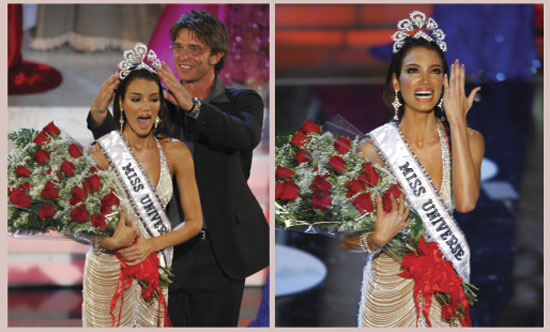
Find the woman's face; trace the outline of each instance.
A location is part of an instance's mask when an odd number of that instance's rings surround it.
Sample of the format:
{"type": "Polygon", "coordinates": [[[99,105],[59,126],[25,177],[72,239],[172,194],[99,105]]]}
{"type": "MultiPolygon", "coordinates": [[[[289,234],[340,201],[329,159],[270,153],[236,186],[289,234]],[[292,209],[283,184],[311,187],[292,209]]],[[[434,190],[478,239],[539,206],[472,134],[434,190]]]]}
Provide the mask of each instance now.
{"type": "Polygon", "coordinates": [[[154,81],[141,78],[136,78],[127,86],[124,99],[120,101],[120,109],[124,111],[126,118],[126,125],[124,130],[131,130],[141,137],[146,136],[151,132],[154,122],[159,112],[161,101],[158,84],[154,81]]]}
{"type": "Polygon", "coordinates": [[[405,103],[405,109],[422,112],[431,112],[439,101],[442,92],[443,84],[443,66],[442,61],[437,52],[421,47],[411,48],[403,60],[399,78],[393,75],[393,88],[400,91],[405,103]]]}

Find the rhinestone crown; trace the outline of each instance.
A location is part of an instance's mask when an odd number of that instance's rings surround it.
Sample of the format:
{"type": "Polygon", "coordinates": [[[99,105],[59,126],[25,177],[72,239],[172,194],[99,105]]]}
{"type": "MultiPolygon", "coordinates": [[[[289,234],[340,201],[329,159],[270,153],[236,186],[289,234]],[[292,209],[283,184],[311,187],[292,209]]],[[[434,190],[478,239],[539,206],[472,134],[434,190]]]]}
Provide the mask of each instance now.
{"type": "Polygon", "coordinates": [[[406,38],[411,36],[416,39],[421,38],[430,41],[435,41],[442,51],[446,52],[447,48],[444,40],[446,36],[444,32],[440,29],[438,29],[438,23],[431,17],[426,20],[426,15],[419,11],[414,11],[410,13],[410,19],[404,19],[399,21],[397,25],[398,30],[390,37],[394,40],[393,49],[393,54],[397,53],[404,43],[406,38]],[[417,30],[415,34],[415,26],[417,30]]]}
{"type": "Polygon", "coordinates": [[[122,81],[131,71],[140,69],[144,69],[148,70],[153,73],[157,73],[154,68],[160,65],[160,61],[157,57],[155,52],[151,49],[147,52],[148,49],[146,45],[138,41],[135,45],[133,50],[125,50],[123,57],[125,59],[121,61],[118,65],[120,72],[119,76],[122,81]],[[153,67],[145,63],[145,59],[151,63],[153,67]]]}

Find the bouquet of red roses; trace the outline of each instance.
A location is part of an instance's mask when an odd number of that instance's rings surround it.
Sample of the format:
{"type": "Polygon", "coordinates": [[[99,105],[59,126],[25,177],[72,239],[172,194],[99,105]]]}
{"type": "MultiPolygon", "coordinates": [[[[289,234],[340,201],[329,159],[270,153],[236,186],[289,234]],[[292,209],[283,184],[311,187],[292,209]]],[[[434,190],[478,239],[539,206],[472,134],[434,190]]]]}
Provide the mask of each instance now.
{"type": "MultiPolygon", "coordinates": [[[[308,119],[294,135],[278,136],[276,146],[276,186],[275,190],[276,208],[276,227],[283,229],[325,234],[368,232],[373,231],[376,210],[375,193],[379,193],[383,203],[382,208],[388,213],[391,209],[390,195],[396,198],[402,193],[397,180],[385,169],[367,160],[356,152],[362,136],[358,135],[352,139],[345,136],[340,136],[330,131],[321,132],[321,127],[308,119]]],[[[404,231],[400,233],[384,248],[385,252],[400,261],[404,254],[416,251],[416,244],[423,233],[422,223],[416,212],[410,211],[411,225],[404,231]]]]}
{"type": "MultiPolygon", "coordinates": [[[[122,192],[111,173],[100,168],[91,155],[72,139],[63,135],[52,121],[39,132],[33,129],[23,129],[9,134],[8,138],[17,145],[8,155],[8,231],[14,234],[33,234],[53,231],[76,238],[89,238],[99,236],[112,236],[119,221],[119,212],[122,204],[116,192],[122,192]]],[[[147,264],[157,266],[160,270],[158,274],[153,268],[145,278],[127,267],[120,256],[122,266],[121,279],[128,281],[128,276],[135,277],[142,287],[142,296],[147,300],[161,296],[159,286],[166,286],[171,282],[169,278],[172,274],[169,269],[159,265],[157,256],[154,252],[147,260],[135,266],[134,271],[147,264]]]]}
{"type": "Polygon", "coordinates": [[[116,194],[114,182],[109,173],[100,169],[90,155],[77,143],[67,137],[61,136],[61,131],[51,122],[39,132],[32,129],[24,129],[8,134],[9,139],[16,143],[17,148],[12,150],[8,156],[8,228],[11,233],[25,234],[44,233],[50,231],[56,231],[64,235],[73,235],[87,237],[98,235],[107,236],[112,235],[117,224],[120,201],[116,194]]]}
{"type": "MultiPolygon", "coordinates": [[[[374,231],[376,209],[381,208],[388,213],[391,209],[390,196],[399,197],[401,190],[395,177],[385,169],[359,155],[358,150],[362,136],[356,129],[350,136],[339,135],[327,130],[323,132],[319,125],[307,120],[297,132],[291,135],[281,135],[276,138],[276,186],[275,190],[276,228],[328,235],[345,234],[374,231]],[[376,207],[375,193],[381,194],[382,207],[376,207]]],[[[422,221],[416,212],[411,208],[409,215],[411,223],[382,248],[385,253],[394,259],[411,273],[402,273],[403,277],[434,281],[436,276],[427,276],[415,270],[411,261],[433,266],[438,259],[410,259],[414,257],[442,257],[435,241],[425,245],[422,221]]],[[[469,315],[468,306],[476,302],[475,286],[465,282],[453,280],[454,287],[440,288],[433,290],[445,305],[445,318],[455,317],[459,319],[469,315]],[[451,288],[466,296],[461,303],[457,302],[455,294],[451,297],[448,292],[451,288]],[[459,303],[462,309],[458,310],[459,303]]],[[[343,118],[339,118],[340,126],[350,126],[343,118]]],[[[450,284],[443,280],[440,284],[450,284]]],[[[447,269],[449,264],[443,264],[447,269]]]]}

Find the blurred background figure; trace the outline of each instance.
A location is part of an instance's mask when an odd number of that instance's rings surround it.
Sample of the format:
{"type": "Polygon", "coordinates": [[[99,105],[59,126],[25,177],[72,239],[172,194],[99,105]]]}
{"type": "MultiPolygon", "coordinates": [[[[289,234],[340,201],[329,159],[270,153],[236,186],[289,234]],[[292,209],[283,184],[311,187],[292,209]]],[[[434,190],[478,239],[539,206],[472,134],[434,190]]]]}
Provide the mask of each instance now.
{"type": "MultiPolygon", "coordinates": [[[[477,85],[482,87],[468,116],[468,125],[482,132],[485,137],[485,157],[482,167],[482,189],[475,211],[465,214],[455,213],[455,217],[464,231],[471,248],[472,283],[480,288],[477,302],[472,308],[473,326],[542,326],[543,318],[543,59],[543,5],[277,5],[275,45],[276,61],[276,134],[295,132],[307,118],[321,124],[339,114],[366,133],[391,119],[392,114],[384,110],[381,92],[392,52],[390,36],[395,32],[395,23],[416,9],[435,19],[447,35],[447,61],[452,62],[458,58],[467,67],[467,92],[477,85]]],[[[284,266],[285,270],[276,269],[276,326],[356,326],[362,271],[365,261],[363,255],[345,252],[337,238],[276,230],[276,267],[284,266]]]]}
{"type": "MultiPolygon", "coordinates": [[[[172,23],[184,13],[193,9],[206,9],[217,15],[227,26],[230,33],[230,49],[225,68],[219,76],[227,87],[253,88],[261,95],[265,106],[262,141],[254,151],[251,173],[248,183],[267,216],[269,208],[268,170],[269,154],[269,93],[269,5],[154,5],[150,4],[136,5],[49,5],[8,5],[9,67],[10,85],[8,99],[8,132],[21,128],[41,128],[52,120],[65,132],[85,146],[89,146],[93,139],[91,133],[86,127],[86,117],[95,95],[105,79],[117,70],[116,64],[120,61],[121,50],[132,48],[137,41],[147,42],[159,57],[174,66],[168,30],[172,23]],[[37,74],[36,70],[20,74],[20,63],[36,62],[41,75],[51,79],[37,79],[26,73],[37,74]],[[11,81],[20,82],[24,89],[12,88],[11,81]]],[[[20,238],[8,236],[8,326],[81,326],[80,305],[82,301],[81,287],[84,256],[88,246],[74,241],[45,236],[20,238]]],[[[239,326],[246,326],[256,318],[263,294],[268,270],[264,269],[246,279],[244,296],[240,312],[239,326]]],[[[268,320],[263,316],[260,326],[269,325],[268,320]]]]}

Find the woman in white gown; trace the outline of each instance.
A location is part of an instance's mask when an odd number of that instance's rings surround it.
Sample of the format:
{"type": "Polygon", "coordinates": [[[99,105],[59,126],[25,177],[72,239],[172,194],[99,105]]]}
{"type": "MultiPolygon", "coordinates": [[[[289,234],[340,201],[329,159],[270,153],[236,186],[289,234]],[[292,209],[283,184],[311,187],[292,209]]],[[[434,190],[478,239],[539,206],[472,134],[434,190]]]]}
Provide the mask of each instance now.
{"type": "Polygon", "coordinates": [[[147,48],[141,43],[143,55],[132,63],[127,62],[118,79],[112,78],[103,85],[96,99],[108,105],[114,93],[113,114],[122,127],[99,139],[93,154],[99,165],[115,173],[119,186],[117,193],[125,193],[122,198],[126,222],[122,218],[113,236],[95,240],[87,254],[83,282],[83,298],[82,311],[83,327],[98,327],[122,326],[131,327],[150,327],[163,326],[168,322],[164,304],[168,301],[167,287],[162,288],[163,304],[158,300],[146,301],[142,298],[139,284],[135,281],[113,302],[122,266],[114,251],[121,255],[130,266],[140,263],[152,253],[156,253],[161,266],[171,267],[172,246],[183,242],[198,234],[202,227],[202,215],[191,153],[184,143],[164,136],[163,109],[164,101],[159,77],[154,68],[143,63],[147,48]],[[175,175],[186,220],[182,226],[172,231],[164,210],[172,195],[172,179],[175,175]]]}
{"type": "MultiPolygon", "coordinates": [[[[402,190],[406,195],[392,200],[392,210],[385,214],[382,208],[377,210],[374,232],[357,236],[349,236],[342,243],[347,250],[369,252],[364,273],[362,296],[358,318],[358,325],[364,327],[429,326],[449,326],[454,324],[441,316],[441,305],[434,296],[429,314],[426,318],[419,307],[420,315],[417,320],[417,310],[413,295],[414,281],[397,275],[402,270],[399,264],[379,250],[383,246],[408,225],[409,204],[422,213],[423,199],[430,198],[435,203],[434,208],[448,226],[451,235],[438,233],[431,218],[421,215],[428,240],[438,242],[440,249],[464,279],[469,278],[469,249],[464,235],[452,217],[452,211],[469,212],[475,208],[480,188],[480,167],[484,151],[484,140],[482,134],[466,125],[466,115],[479,88],[474,89],[467,97],[464,90],[465,80],[465,68],[456,60],[449,69],[443,53],[446,49],[444,35],[437,32],[437,23],[420,12],[412,12],[411,19],[398,22],[400,31],[394,35],[394,52],[386,80],[384,91],[384,105],[395,114],[393,121],[372,131],[359,149],[364,157],[385,167],[393,173],[400,182],[402,190]],[[449,241],[442,240],[452,235],[454,248],[447,248],[449,241]]],[[[377,196],[377,206],[381,206],[381,199],[377,196]]]]}

